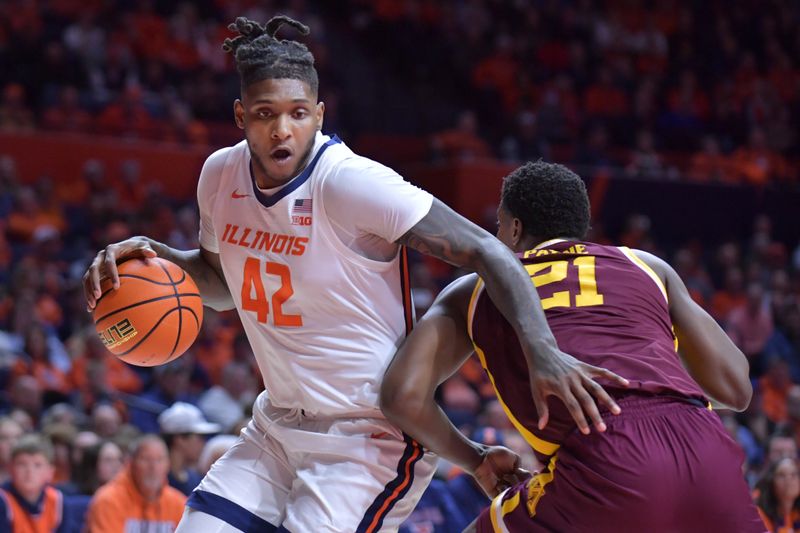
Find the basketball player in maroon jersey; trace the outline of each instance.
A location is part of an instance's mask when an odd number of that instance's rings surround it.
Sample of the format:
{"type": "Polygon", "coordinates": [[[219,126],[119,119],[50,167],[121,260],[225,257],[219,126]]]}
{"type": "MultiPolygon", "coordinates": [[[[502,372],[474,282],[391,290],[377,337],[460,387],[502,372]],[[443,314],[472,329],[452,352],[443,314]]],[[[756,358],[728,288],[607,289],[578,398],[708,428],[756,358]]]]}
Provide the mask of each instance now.
{"type": "Polygon", "coordinates": [[[627,388],[606,387],[623,410],[616,416],[606,411],[597,431],[581,435],[562,401],[549,398],[549,422],[543,424],[533,404],[525,360],[512,329],[483,290],[483,283],[475,274],[458,279],[443,291],[397,353],[384,378],[381,399],[385,415],[424,446],[473,474],[493,501],[471,527],[479,532],[709,532],[765,532],[740,471],[743,455],[708,404],[743,411],[752,396],[746,359],[711,317],[690,298],[683,282],[669,265],[651,254],[622,247],[605,246],[583,241],[589,226],[589,202],[582,179],[563,166],[540,162],[523,165],[504,179],[500,209],[498,238],[517,253],[536,286],[549,323],[560,348],[589,364],[604,367],[631,380],[627,388]],[[463,437],[433,400],[436,387],[459,368],[473,350],[477,353],[510,420],[535,451],[545,469],[529,477],[517,467],[516,458],[508,449],[484,447],[463,437]]]}

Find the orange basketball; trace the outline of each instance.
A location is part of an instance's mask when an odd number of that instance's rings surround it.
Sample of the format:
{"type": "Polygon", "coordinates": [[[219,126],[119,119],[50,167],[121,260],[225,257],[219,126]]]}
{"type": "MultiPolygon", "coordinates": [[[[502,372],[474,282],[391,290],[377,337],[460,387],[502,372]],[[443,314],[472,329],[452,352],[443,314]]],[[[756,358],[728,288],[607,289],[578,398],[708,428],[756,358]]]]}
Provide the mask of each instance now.
{"type": "Polygon", "coordinates": [[[188,274],[177,265],[162,258],[131,259],[118,265],[120,288],[113,291],[110,279],[104,279],[101,284],[102,293],[93,312],[96,329],[106,348],[127,363],[139,366],[154,366],[164,364],[180,356],[187,350],[197,337],[203,319],[203,305],[197,286],[188,274]]]}

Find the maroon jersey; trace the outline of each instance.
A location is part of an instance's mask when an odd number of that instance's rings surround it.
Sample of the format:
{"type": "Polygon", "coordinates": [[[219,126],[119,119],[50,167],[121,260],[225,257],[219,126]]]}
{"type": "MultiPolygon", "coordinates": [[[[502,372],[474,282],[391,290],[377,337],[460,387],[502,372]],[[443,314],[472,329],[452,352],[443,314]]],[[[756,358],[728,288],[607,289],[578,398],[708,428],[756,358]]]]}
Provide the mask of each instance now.
{"type": "MultiPolygon", "coordinates": [[[[656,274],[629,249],[579,242],[555,240],[521,254],[521,259],[536,286],[551,329],[560,349],[589,364],[606,368],[628,379],[631,385],[627,390],[609,391],[615,395],[636,394],[681,397],[706,401],[702,392],[683,367],[677,353],[665,288],[656,274]]],[[[531,395],[527,364],[513,329],[496,308],[479,280],[470,304],[470,333],[478,354],[510,419],[541,458],[552,455],[568,435],[575,430],[575,424],[563,403],[553,397],[549,399],[550,421],[543,432],[536,427],[538,417],[531,395]]]]}

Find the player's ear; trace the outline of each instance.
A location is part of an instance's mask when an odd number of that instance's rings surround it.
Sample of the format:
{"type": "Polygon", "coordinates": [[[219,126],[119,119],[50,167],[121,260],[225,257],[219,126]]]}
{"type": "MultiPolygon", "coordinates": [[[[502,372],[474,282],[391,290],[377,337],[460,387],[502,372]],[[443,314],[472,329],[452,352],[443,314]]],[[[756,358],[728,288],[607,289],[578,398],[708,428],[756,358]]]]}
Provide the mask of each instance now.
{"type": "Polygon", "coordinates": [[[522,238],[523,232],[523,226],[521,220],[518,218],[514,217],[512,221],[512,225],[511,238],[514,249],[518,245],[522,238]]]}
{"type": "Polygon", "coordinates": [[[240,99],[235,99],[233,108],[235,121],[237,128],[244,129],[245,125],[244,114],[244,107],[240,99]]]}
{"type": "Polygon", "coordinates": [[[316,104],[315,111],[317,122],[317,130],[321,130],[323,125],[324,119],[325,106],[324,102],[320,101],[316,104]]]}

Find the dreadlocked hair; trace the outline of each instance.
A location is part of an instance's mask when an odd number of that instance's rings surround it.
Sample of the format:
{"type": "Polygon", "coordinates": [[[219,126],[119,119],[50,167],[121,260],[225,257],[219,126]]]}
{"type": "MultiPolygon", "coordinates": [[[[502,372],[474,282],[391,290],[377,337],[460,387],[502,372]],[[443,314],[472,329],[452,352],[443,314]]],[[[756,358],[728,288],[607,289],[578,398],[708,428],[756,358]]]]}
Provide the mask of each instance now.
{"type": "Polygon", "coordinates": [[[524,234],[546,240],[561,237],[567,238],[584,239],[589,228],[590,218],[590,206],[585,184],[579,176],[563,165],[539,161],[529,162],[516,169],[503,179],[501,197],[501,205],[513,216],[522,222],[524,234]]]}
{"type": "Polygon", "coordinates": [[[228,28],[233,31],[237,31],[239,35],[233,38],[226,38],[222,45],[222,49],[233,54],[243,87],[267,79],[296,79],[307,83],[314,94],[318,92],[318,77],[314,64],[314,57],[304,44],[290,40],[281,40],[275,37],[281,26],[285,24],[293,28],[303,35],[308,35],[310,31],[307,26],[287,16],[281,15],[272,18],[263,26],[244,17],[238,17],[228,28]]]}

